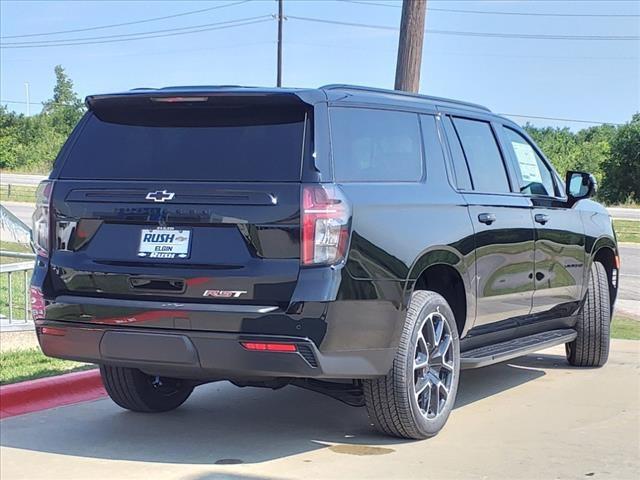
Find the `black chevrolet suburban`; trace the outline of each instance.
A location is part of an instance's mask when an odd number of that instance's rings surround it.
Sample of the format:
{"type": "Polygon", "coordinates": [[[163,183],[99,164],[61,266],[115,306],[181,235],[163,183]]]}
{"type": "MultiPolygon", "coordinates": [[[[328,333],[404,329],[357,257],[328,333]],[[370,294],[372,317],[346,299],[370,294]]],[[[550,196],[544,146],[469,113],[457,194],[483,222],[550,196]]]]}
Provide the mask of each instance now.
{"type": "Polygon", "coordinates": [[[38,189],[33,234],[38,255],[31,286],[32,311],[41,348],[49,356],[99,364],[105,388],[117,405],[137,412],[162,412],[181,406],[197,385],[226,379],[236,385],[275,388],[293,385],[327,394],[352,405],[366,406],[373,425],[389,435],[418,439],[435,435],[445,423],[454,404],[461,369],[480,367],[564,343],[569,364],[593,368],[607,362],[611,316],[618,287],[619,256],[611,219],[604,208],[590,199],[597,188],[592,175],[569,171],[564,182],[529,136],[516,124],[478,104],[348,85],[332,85],[314,89],[274,89],[216,86],[140,89],[86,98],[87,111],[60,152],[50,177],[38,189]]]}

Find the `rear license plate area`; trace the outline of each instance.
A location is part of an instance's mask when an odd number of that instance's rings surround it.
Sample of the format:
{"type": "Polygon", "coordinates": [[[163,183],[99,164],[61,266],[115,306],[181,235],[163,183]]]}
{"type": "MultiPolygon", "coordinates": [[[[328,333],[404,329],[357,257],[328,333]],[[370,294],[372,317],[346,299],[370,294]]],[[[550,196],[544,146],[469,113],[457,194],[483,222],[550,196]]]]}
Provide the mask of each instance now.
{"type": "Polygon", "coordinates": [[[191,231],[184,229],[161,228],[157,229],[142,229],[141,233],[139,246],[137,256],[143,258],[168,259],[178,258],[183,259],[189,258],[190,254],[191,236],[191,231]]]}

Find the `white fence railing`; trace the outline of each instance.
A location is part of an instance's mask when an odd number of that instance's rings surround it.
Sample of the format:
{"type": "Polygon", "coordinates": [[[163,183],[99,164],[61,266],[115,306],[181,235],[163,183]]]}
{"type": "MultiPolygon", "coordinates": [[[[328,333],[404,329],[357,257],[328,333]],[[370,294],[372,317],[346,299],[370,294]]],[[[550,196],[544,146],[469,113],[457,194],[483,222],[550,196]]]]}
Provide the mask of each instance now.
{"type": "MultiPolygon", "coordinates": [[[[0,303],[0,314],[9,324],[22,323],[27,323],[31,318],[30,285],[31,276],[35,260],[26,261],[0,264],[0,290],[1,294],[0,303]]],[[[0,256],[4,257],[17,255],[12,252],[0,252],[0,256]]],[[[26,258],[29,256],[34,259],[36,255],[30,254],[20,254],[18,258],[26,258]]]]}
{"type": "MultiPolygon", "coordinates": [[[[35,255],[31,253],[0,250],[0,318],[3,324],[8,320],[9,324],[29,322],[31,316],[30,291],[30,281],[35,259],[35,255]]],[[[3,241],[16,242],[29,245],[30,237],[30,228],[4,207],[0,204],[0,230],[3,241]]]]}

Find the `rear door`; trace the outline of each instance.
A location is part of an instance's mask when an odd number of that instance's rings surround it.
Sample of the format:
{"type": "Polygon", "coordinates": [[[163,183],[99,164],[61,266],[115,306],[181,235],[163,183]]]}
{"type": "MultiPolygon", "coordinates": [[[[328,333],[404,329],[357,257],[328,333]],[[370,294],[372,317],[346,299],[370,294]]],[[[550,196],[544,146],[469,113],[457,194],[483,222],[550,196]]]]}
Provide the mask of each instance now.
{"type": "Polygon", "coordinates": [[[64,157],[56,164],[53,198],[55,241],[50,263],[51,284],[55,295],[78,295],[113,299],[185,302],[237,303],[285,307],[290,301],[298,276],[300,261],[300,178],[310,139],[310,107],[295,99],[225,98],[188,99],[168,97],[158,102],[149,97],[96,101],[64,157]]]}
{"type": "Polygon", "coordinates": [[[534,267],[534,230],[531,215],[531,204],[528,199],[512,193],[506,165],[490,122],[479,119],[455,116],[445,118],[444,124],[450,141],[457,184],[468,204],[475,235],[476,287],[477,309],[475,327],[494,328],[488,324],[504,321],[499,328],[515,328],[518,324],[514,318],[530,314],[534,285],[533,277],[534,267]]]}

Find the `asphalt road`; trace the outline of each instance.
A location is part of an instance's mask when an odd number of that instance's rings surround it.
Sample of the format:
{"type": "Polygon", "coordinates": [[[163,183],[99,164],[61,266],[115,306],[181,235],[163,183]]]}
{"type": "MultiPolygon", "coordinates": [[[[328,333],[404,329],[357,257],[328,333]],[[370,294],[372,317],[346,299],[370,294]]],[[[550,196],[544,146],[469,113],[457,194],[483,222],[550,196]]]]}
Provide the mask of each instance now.
{"type": "Polygon", "coordinates": [[[39,175],[33,175],[19,174],[5,173],[3,172],[0,176],[0,183],[4,184],[27,185],[37,186],[40,181],[44,180],[47,176],[39,175]]]}
{"type": "Polygon", "coordinates": [[[611,208],[607,208],[609,213],[613,218],[620,219],[633,220],[640,221],[640,209],[630,208],[611,208]]]}
{"type": "Polygon", "coordinates": [[[32,219],[32,215],[35,208],[34,204],[15,202],[7,202],[3,201],[2,203],[8,210],[19,218],[23,222],[28,226],[31,227],[32,219]]]}
{"type": "Polygon", "coordinates": [[[3,420],[0,425],[0,470],[5,480],[24,479],[127,479],[138,478],[199,480],[230,479],[394,479],[452,478],[457,479],[640,479],[640,341],[613,341],[610,361],[603,369],[572,369],[566,364],[563,349],[558,347],[506,363],[463,373],[457,405],[444,430],[435,438],[423,441],[402,441],[382,436],[371,430],[364,409],[349,407],[327,397],[291,387],[276,391],[235,387],[225,382],[199,387],[186,404],[174,412],[156,415],[125,412],[107,399],[3,420]]]}

